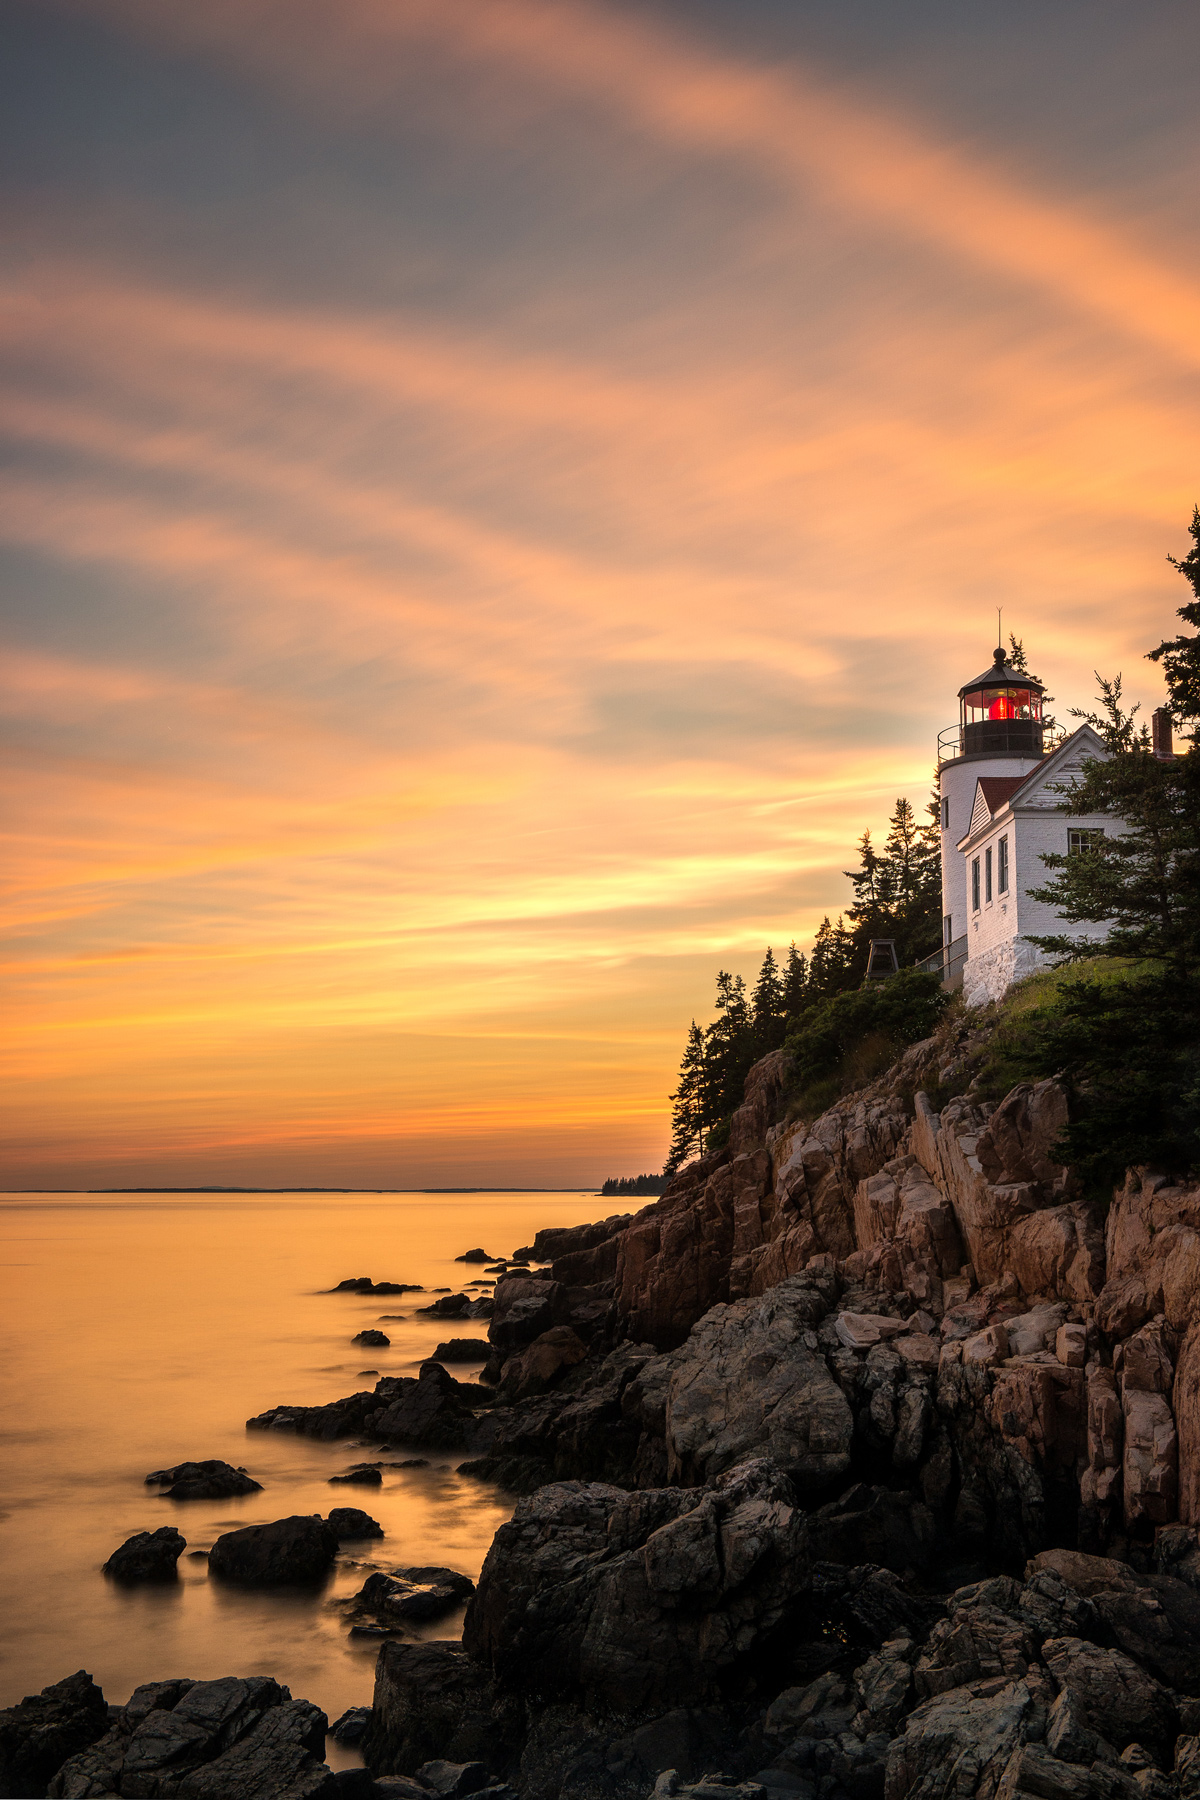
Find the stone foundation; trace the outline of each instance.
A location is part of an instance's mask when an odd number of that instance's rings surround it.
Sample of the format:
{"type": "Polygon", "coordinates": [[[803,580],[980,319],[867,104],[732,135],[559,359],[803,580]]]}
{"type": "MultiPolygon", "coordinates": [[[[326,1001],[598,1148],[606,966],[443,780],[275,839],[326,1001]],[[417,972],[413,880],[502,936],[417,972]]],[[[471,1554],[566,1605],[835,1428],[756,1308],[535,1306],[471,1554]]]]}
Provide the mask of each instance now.
{"type": "Polygon", "coordinates": [[[982,1006],[1001,998],[1013,983],[1050,965],[1050,960],[1042,950],[1024,938],[1016,937],[967,959],[963,972],[963,994],[968,1007],[982,1006]]]}

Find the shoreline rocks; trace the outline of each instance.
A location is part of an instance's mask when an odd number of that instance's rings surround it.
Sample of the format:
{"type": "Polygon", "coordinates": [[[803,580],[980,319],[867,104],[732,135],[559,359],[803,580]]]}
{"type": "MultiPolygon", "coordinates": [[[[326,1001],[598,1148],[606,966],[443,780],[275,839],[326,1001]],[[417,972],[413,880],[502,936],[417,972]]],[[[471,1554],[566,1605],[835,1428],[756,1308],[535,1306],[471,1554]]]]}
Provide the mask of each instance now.
{"type": "Polygon", "coordinates": [[[147,1474],[144,1484],[166,1486],[165,1497],[176,1500],[221,1499],[262,1491],[262,1484],[250,1477],[245,1469],[217,1459],[190,1461],[147,1474]]]}
{"type": "Polygon", "coordinates": [[[298,1585],[307,1587],[326,1578],[338,1551],[338,1534],[318,1515],[296,1515],[267,1524],[247,1526],[219,1536],[209,1554],[209,1573],[224,1579],[252,1586],[298,1585]]]}
{"type": "Polygon", "coordinates": [[[102,1567],[102,1572],[114,1580],[127,1583],[146,1581],[172,1582],[178,1579],[177,1562],[187,1545],[183,1535],[172,1527],[162,1527],[155,1531],[134,1534],[115,1550],[102,1567]]]}

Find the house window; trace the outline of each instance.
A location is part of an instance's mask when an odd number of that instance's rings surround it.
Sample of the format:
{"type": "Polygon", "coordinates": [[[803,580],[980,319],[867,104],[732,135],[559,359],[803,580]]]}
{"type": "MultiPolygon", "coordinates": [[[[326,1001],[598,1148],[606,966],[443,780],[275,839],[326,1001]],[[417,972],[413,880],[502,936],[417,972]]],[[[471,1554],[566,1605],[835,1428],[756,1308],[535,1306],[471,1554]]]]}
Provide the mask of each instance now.
{"type": "Polygon", "coordinates": [[[1072,829],[1068,831],[1068,855],[1084,854],[1098,850],[1104,835],[1103,829],[1072,829]]]}
{"type": "Polygon", "coordinates": [[[978,911],[980,907],[980,858],[973,858],[971,866],[972,905],[973,911],[978,911]]]}
{"type": "Polygon", "coordinates": [[[941,824],[943,831],[949,830],[950,821],[950,809],[948,796],[943,796],[941,803],[941,824]]]}
{"type": "Polygon", "coordinates": [[[997,889],[1000,894],[1007,893],[1009,886],[1009,850],[1006,834],[999,841],[997,847],[997,889]]]}
{"type": "Polygon", "coordinates": [[[988,847],[985,852],[984,862],[985,880],[985,901],[990,904],[993,897],[993,888],[992,884],[993,874],[993,855],[992,848],[988,847]]]}

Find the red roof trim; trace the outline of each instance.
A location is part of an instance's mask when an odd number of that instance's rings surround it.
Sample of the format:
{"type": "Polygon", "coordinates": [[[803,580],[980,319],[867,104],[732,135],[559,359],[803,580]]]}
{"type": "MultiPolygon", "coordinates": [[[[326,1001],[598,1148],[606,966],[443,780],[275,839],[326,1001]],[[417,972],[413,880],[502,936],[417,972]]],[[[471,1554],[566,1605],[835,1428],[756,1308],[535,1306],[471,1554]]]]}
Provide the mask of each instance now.
{"type": "Polygon", "coordinates": [[[993,817],[1018,789],[1026,783],[1027,776],[978,778],[978,786],[993,817]]]}

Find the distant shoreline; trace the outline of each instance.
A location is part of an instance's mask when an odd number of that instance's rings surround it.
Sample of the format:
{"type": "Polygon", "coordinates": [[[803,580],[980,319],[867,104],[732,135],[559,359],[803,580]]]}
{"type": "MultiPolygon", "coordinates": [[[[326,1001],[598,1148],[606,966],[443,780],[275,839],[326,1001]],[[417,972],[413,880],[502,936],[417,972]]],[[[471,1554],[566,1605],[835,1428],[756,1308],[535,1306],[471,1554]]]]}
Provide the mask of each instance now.
{"type": "Polygon", "coordinates": [[[530,1193],[559,1193],[598,1194],[598,1190],[554,1187],[502,1186],[447,1187],[414,1189],[291,1186],[283,1187],[250,1187],[205,1185],[185,1187],[153,1186],[119,1187],[100,1189],[42,1189],[38,1188],[0,1189],[0,1194],[58,1194],[73,1193],[102,1195],[117,1194],[287,1194],[291,1193],[366,1194],[406,1193],[436,1195],[492,1193],[503,1194],[530,1193]]]}

